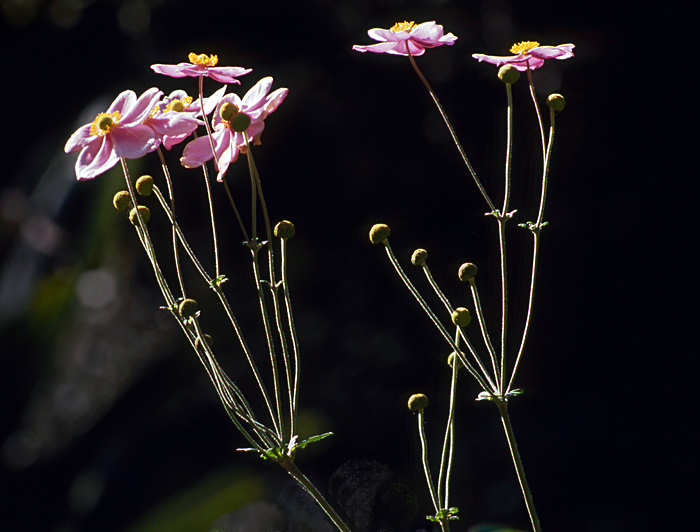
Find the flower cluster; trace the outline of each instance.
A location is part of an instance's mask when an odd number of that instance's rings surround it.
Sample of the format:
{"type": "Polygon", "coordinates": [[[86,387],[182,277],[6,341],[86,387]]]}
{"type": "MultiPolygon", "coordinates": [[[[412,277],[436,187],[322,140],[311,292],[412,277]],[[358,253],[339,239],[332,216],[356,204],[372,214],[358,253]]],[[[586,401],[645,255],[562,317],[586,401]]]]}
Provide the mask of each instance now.
{"type": "MultiPolygon", "coordinates": [[[[191,97],[183,90],[176,90],[166,97],[158,88],[150,88],[139,97],[131,90],[121,92],[105,112],[99,114],[92,123],[81,126],[70,138],[65,146],[65,153],[80,151],[75,167],[78,180],[91,179],[114,167],[121,158],[137,159],[163,146],[168,150],[187,139],[200,126],[205,125],[206,117],[216,110],[212,120],[214,130],[211,138],[207,135],[195,139],[185,147],[181,163],[188,168],[200,166],[213,157],[216,161],[219,181],[223,178],[231,162],[235,161],[240,153],[246,153],[250,142],[259,145],[265,118],[280,106],[289,89],[281,88],[269,93],[274,79],[265,77],[246,93],[242,100],[236,93],[226,94],[226,85],[208,97],[191,97]],[[227,110],[228,115],[222,115],[223,108],[227,110]]],[[[252,71],[241,67],[217,67],[218,56],[190,53],[189,62],[176,65],[157,64],[150,66],[155,72],[176,78],[189,77],[209,77],[219,82],[241,84],[237,78],[252,71]]]]}

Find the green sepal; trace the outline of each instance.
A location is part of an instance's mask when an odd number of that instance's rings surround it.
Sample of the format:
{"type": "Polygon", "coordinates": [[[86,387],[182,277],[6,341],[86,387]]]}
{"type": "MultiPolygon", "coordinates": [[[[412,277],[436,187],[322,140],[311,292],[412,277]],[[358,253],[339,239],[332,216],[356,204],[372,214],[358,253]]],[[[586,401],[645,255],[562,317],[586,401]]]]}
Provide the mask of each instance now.
{"type": "Polygon", "coordinates": [[[313,436],[301,441],[294,446],[293,449],[297,449],[297,448],[301,449],[305,448],[308,444],[316,442],[324,439],[334,434],[332,432],[328,432],[323,434],[313,436]]]}
{"type": "Polygon", "coordinates": [[[457,520],[460,518],[455,515],[460,510],[456,507],[452,507],[439,510],[434,516],[426,516],[426,519],[433,522],[441,522],[448,521],[457,520]]]}
{"type": "Polygon", "coordinates": [[[213,288],[214,286],[219,287],[223,284],[228,281],[227,277],[223,274],[218,276],[210,281],[210,284],[213,288]]]}

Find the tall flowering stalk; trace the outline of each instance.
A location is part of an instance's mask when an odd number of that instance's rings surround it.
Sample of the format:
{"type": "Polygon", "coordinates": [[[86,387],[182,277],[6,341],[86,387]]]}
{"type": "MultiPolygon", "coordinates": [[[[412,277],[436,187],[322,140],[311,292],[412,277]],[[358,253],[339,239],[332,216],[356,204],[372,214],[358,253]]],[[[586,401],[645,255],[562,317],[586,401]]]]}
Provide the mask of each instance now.
{"type": "Polygon", "coordinates": [[[234,93],[225,94],[225,86],[208,98],[204,98],[203,77],[209,77],[219,82],[240,84],[236,78],[252,71],[239,67],[217,67],[218,56],[190,54],[190,62],[177,65],[152,65],[154,71],[174,78],[195,77],[199,79],[199,98],[195,100],[179,89],[163,99],[161,90],[151,88],[138,98],[131,90],[120,94],[107,111],[77,130],[66,143],[65,152],[81,151],[75,167],[78,179],[91,179],[121,162],[127,188],[114,195],[114,208],[126,212],[146,253],[165,303],[163,308],[171,314],[205,369],[230,419],[249,445],[244,451],[250,451],[281,466],[314,498],[340,531],[349,532],[348,527],[319,491],[295,464],[296,452],[310,444],[331,435],[327,433],[300,440],[297,431],[297,419],[300,376],[300,344],[294,324],[287,268],[287,250],[295,231],[294,224],[285,220],[272,226],[264,197],[262,182],[253,158],[252,146],[260,144],[266,118],[278,108],[289,92],[285,87],[271,91],[273,79],[267,76],[254,85],[242,99],[234,93]],[[223,186],[251,258],[252,278],[256,288],[261,322],[267,345],[267,357],[260,358],[250,346],[223,287],[227,279],[220,271],[216,223],[207,161],[214,159],[218,179],[223,186]],[[179,161],[185,168],[202,168],[208,201],[216,270],[211,273],[200,259],[177,220],[173,179],[161,146],[169,150],[188,139],[204,124],[206,133],[189,141],[179,161]],[[215,354],[211,336],[206,333],[207,313],[189,294],[189,284],[182,276],[181,255],[190,260],[202,281],[214,292],[227,317],[257,387],[257,396],[254,401],[243,392],[221,367],[215,354]],[[153,197],[171,227],[176,283],[166,278],[148,227],[152,214],[149,207],[139,204],[138,195],[150,202],[153,197]],[[226,184],[226,173],[239,154],[246,154],[250,176],[251,219],[245,223],[226,184]],[[133,184],[126,159],[141,157],[152,152],[158,153],[167,187],[167,198],[150,175],[141,176],[133,184]]]}
{"type": "Polygon", "coordinates": [[[508,413],[508,401],[523,392],[513,387],[530,328],[536,277],[541,229],[547,225],[543,218],[552,147],[554,139],[556,113],[564,109],[564,98],[558,94],[550,95],[547,101],[550,111],[550,129],[546,136],[530,71],[543,66],[547,59],[567,59],[573,56],[574,45],[540,46],[538,42],[526,41],[511,47],[512,56],[491,56],[476,53],[473,58],[502,66],[497,75],[506,87],[507,133],[502,205],[498,207],[478,177],[461,144],[442,104],[415,61],[414,56],[422,55],[425,49],[453,43],[457,38],[450,34],[445,35],[442,26],[429,22],[417,25],[413,22],[396,23],[390,30],[372,29],[368,35],[381,44],[352,47],[357,51],[383,53],[407,56],[414,70],[432,98],[446,125],[465,165],[487,206],[486,214],[497,222],[501,286],[500,300],[501,316],[498,339],[494,339],[489,332],[476,283],[477,267],[471,263],[463,263],[458,272],[459,279],[470,286],[473,308],[478,322],[481,347],[476,346],[465,328],[472,321],[469,309],[453,306],[435,281],[427,265],[427,251],[420,249],[414,252],[411,262],[423,272],[429,285],[445,307],[443,311],[434,311],[427,303],[395,257],[389,242],[390,229],[386,224],[376,224],[370,232],[370,242],[384,247],[390,261],[403,282],[453,351],[453,379],[451,399],[441,459],[437,490],[425,459],[426,445],[422,426],[427,397],[419,408],[409,401],[409,408],[417,413],[427,482],[436,513],[428,518],[439,523],[445,532],[449,529],[449,521],[456,519],[457,508],[448,505],[449,482],[453,447],[454,393],[457,360],[483,388],[477,399],[493,402],[498,409],[513,462],[534,532],[540,532],[541,528],[508,413]],[[539,204],[535,221],[519,224],[530,231],[533,237],[527,317],[523,330],[517,333],[517,350],[513,355],[507,352],[509,334],[508,317],[509,313],[506,232],[507,223],[517,214],[510,204],[513,135],[513,113],[512,84],[518,80],[520,71],[527,71],[530,90],[540,128],[542,144],[542,167],[539,204]],[[444,325],[444,317],[449,317],[452,329],[444,325]]]}

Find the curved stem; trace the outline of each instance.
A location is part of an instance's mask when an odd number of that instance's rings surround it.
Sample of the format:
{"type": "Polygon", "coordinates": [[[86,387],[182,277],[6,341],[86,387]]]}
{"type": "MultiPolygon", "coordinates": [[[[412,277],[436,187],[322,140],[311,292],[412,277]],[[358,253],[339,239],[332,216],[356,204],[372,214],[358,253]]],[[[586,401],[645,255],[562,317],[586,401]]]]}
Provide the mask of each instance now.
{"type": "Polygon", "coordinates": [[[540,525],[529,486],[526,478],[524,469],[508,413],[506,400],[498,400],[494,402],[498,408],[513,462],[524,499],[534,532],[541,532],[540,525]]]}
{"type": "Polygon", "coordinates": [[[427,442],[425,434],[423,416],[423,411],[422,409],[417,412],[419,435],[421,446],[421,455],[423,467],[432,501],[436,512],[438,512],[441,508],[441,504],[432,481],[427,455],[427,442]]]}
{"type": "Polygon", "coordinates": [[[452,138],[458,150],[474,181],[491,211],[497,210],[486,192],[467,156],[445,111],[432,88],[418,67],[406,43],[409,59],[415,71],[426,88],[437,107],[440,114],[449,131],[452,138]]]}
{"type": "Polygon", "coordinates": [[[301,472],[292,459],[289,459],[278,462],[309,494],[324,511],[338,529],[342,532],[351,532],[349,528],[340,517],[332,506],[330,505],[319,491],[303,473],[301,472]]]}
{"type": "Polygon", "coordinates": [[[529,87],[531,96],[537,116],[541,139],[543,157],[543,161],[546,156],[544,128],[542,118],[536,96],[535,91],[531,70],[527,67],[527,74],[529,87]]]}

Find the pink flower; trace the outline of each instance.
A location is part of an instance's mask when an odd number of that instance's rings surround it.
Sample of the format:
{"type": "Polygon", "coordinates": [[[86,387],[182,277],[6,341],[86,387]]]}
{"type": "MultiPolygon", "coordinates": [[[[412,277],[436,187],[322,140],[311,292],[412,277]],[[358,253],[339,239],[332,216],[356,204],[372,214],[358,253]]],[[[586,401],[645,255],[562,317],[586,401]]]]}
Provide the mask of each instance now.
{"type": "Polygon", "coordinates": [[[446,44],[451,46],[458,38],[451,33],[444,35],[443,25],[438,25],[433,21],[426,22],[416,25],[413,21],[409,22],[397,23],[390,29],[373,28],[368,31],[369,36],[381,43],[370,45],[354,45],[353,50],[360,52],[386,53],[405,56],[409,55],[418,56],[423,54],[426,48],[432,48],[446,44]]]}
{"type": "Polygon", "coordinates": [[[151,88],[137,98],[133,91],[127,90],[118,95],[107,111],[99,114],[92,123],[81,126],[69,139],[64,147],[66,154],[80,150],[75,167],[78,180],[91,179],[114,167],[121,157],[132,159],[138,158],[156,149],[160,141],[158,134],[151,128],[143,124],[157,104],[162,92],[156,88],[151,88]]]}
{"type": "Polygon", "coordinates": [[[481,54],[472,54],[473,58],[500,66],[506,64],[512,64],[518,71],[533,70],[541,67],[547,59],[555,59],[562,60],[570,58],[574,56],[573,52],[574,44],[563,44],[556,46],[541,46],[537,41],[525,41],[513,45],[510,50],[515,56],[492,56],[481,54]]]}
{"type": "MultiPolygon", "coordinates": [[[[152,114],[146,121],[146,125],[153,128],[162,138],[163,145],[169,150],[175,145],[181,142],[191,135],[199,125],[204,125],[203,121],[196,119],[202,115],[200,101],[192,98],[183,90],[176,90],[166,97],[157,105],[152,114]]],[[[224,86],[208,98],[204,99],[205,116],[210,114],[224,95],[227,86],[224,86]]]]}
{"type": "MultiPolygon", "coordinates": [[[[218,161],[218,181],[222,181],[230,164],[237,160],[239,153],[246,153],[247,147],[245,138],[257,145],[261,144],[260,137],[265,127],[264,119],[278,108],[287,95],[288,88],[280,88],[268,94],[273,82],[273,77],[264,77],[246,93],[242,100],[234,93],[225,95],[218,104],[212,120],[213,129],[212,138],[218,161]]],[[[211,145],[212,141],[207,135],[189,142],[182,153],[181,164],[188,168],[199,167],[214,156],[211,145]]]]}
{"type": "Polygon", "coordinates": [[[219,58],[215,55],[211,55],[190,53],[188,57],[190,63],[180,63],[177,65],[155,64],[150,67],[157,73],[177,78],[207,76],[223,83],[232,83],[241,84],[236,78],[252,71],[252,69],[247,69],[240,67],[216,67],[219,58]]]}

